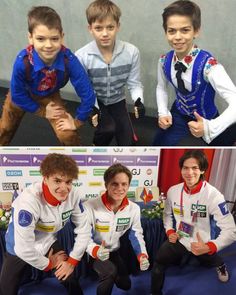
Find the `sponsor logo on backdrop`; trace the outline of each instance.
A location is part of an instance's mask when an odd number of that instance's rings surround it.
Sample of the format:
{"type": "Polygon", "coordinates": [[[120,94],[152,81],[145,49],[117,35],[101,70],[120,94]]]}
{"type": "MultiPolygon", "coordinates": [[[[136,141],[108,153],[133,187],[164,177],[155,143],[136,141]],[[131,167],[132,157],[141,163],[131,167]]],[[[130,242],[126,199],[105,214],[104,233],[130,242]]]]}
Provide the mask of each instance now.
{"type": "Polygon", "coordinates": [[[139,180],[131,180],[130,187],[135,187],[139,186],[139,180]]]}
{"type": "Polygon", "coordinates": [[[101,186],[104,184],[101,182],[89,182],[88,185],[93,187],[96,186],[101,186]]]}
{"type": "Polygon", "coordinates": [[[103,155],[90,155],[92,156],[87,156],[87,165],[90,166],[110,166],[111,164],[111,156],[103,155]]]}
{"type": "Polygon", "coordinates": [[[158,162],[158,156],[138,156],[137,159],[137,165],[142,166],[157,166],[158,162]]]}
{"type": "Polygon", "coordinates": [[[41,175],[40,171],[36,170],[30,170],[29,173],[30,176],[41,176],[41,175]]]}
{"type": "Polygon", "coordinates": [[[72,152],[81,153],[87,153],[87,149],[85,148],[72,148],[72,152]]]}
{"type": "Polygon", "coordinates": [[[153,180],[145,180],[144,182],[144,186],[152,186],[153,184],[153,180]]]}
{"type": "Polygon", "coordinates": [[[121,152],[119,153],[123,152],[123,148],[113,148],[113,151],[116,153],[121,152]]]}
{"type": "Polygon", "coordinates": [[[153,172],[151,168],[148,168],[146,171],[147,176],[148,175],[151,175],[153,172]]]}
{"type": "Polygon", "coordinates": [[[6,176],[22,176],[23,175],[22,170],[6,170],[6,176]]]}
{"type": "Polygon", "coordinates": [[[131,170],[132,175],[140,175],[141,171],[141,169],[137,169],[135,168],[131,170]]]}
{"type": "Polygon", "coordinates": [[[13,182],[5,182],[7,183],[2,183],[2,188],[4,191],[7,190],[19,190],[19,183],[13,182]]]}
{"type": "Polygon", "coordinates": [[[93,169],[93,176],[103,176],[106,169],[102,168],[98,169],[100,168],[97,168],[93,169]]]}
{"type": "Polygon", "coordinates": [[[14,154],[11,154],[7,155],[1,155],[2,162],[2,166],[27,166],[31,165],[30,156],[31,155],[24,155],[19,154],[19,155],[14,154]]]}
{"type": "Polygon", "coordinates": [[[76,162],[78,166],[86,166],[86,156],[84,155],[73,155],[72,157],[76,162]]]}
{"type": "Polygon", "coordinates": [[[95,148],[94,147],[93,152],[103,153],[107,153],[107,149],[105,148],[95,148]]]}
{"type": "Polygon", "coordinates": [[[79,168],[79,175],[87,175],[88,173],[88,171],[86,170],[80,170],[79,168]]]}
{"type": "Polygon", "coordinates": [[[127,165],[132,166],[136,165],[136,156],[127,156],[119,155],[121,156],[116,155],[118,156],[114,156],[112,160],[113,163],[120,163],[124,165],[127,165]]]}
{"type": "Polygon", "coordinates": [[[31,155],[31,158],[32,166],[40,166],[42,162],[42,161],[46,156],[47,155],[43,155],[39,154],[40,155],[31,155]]]}
{"type": "Polygon", "coordinates": [[[71,184],[75,187],[79,187],[83,185],[83,182],[74,182],[71,184]]]}

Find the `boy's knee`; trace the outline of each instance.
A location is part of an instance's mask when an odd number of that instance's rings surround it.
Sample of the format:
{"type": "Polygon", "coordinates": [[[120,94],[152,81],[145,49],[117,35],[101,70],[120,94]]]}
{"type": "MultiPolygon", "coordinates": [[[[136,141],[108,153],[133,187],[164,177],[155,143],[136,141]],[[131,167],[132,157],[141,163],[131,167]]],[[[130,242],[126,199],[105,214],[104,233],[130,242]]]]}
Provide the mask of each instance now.
{"type": "Polygon", "coordinates": [[[131,281],[128,275],[126,276],[117,276],[116,280],[115,282],[117,287],[124,290],[129,290],[131,287],[131,281]]]}

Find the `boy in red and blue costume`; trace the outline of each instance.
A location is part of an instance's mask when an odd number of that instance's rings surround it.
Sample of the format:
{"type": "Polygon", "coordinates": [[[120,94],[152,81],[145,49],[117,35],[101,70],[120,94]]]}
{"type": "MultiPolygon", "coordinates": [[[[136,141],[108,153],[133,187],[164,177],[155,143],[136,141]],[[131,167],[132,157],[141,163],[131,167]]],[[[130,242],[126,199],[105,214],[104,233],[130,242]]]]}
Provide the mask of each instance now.
{"type": "Polygon", "coordinates": [[[18,54],[13,69],[10,89],[3,107],[2,117],[0,123],[0,145],[8,145],[13,137],[16,130],[25,112],[34,113],[48,119],[60,142],[64,145],[79,145],[80,141],[77,130],[87,119],[91,111],[95,101],[95,95],[89,79],[85,71],[80,63],[73,53],[67,48],[63,46],[63,39],[64,35],[60,17],[52,8],[44,6],[40,6],[31,8],[28,14],[29,46],[18,54]],[[81,104],[76,111],[75,120],[66,110],[60,95],[59,90],[66,85],[69,78],[77,94],[81,99],[81,104]],[[67,121],[67,125],[62,128],[60,124],[64,117],[67,121]]]}

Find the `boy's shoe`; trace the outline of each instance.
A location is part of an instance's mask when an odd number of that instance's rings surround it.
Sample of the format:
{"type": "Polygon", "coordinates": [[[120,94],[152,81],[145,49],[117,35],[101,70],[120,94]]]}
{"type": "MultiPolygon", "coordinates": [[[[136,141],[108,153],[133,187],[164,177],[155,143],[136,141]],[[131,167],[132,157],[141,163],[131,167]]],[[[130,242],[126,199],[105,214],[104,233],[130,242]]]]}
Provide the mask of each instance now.
{"type": "Polygon", "coordinates": [[[216,267],[216,270],[218,275],[218,279],[222,282],[227,282],[229,279],[229,275],[225,264],[221,265],[223,266],[216,267]]]}

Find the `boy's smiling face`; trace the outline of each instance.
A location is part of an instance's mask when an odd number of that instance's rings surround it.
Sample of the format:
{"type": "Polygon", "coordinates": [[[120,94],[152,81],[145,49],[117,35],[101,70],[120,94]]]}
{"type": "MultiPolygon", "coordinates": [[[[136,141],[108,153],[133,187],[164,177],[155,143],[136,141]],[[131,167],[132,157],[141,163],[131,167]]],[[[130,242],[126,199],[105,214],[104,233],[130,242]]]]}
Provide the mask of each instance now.
{"type": "Polygon", "coordinates": [[[186,16],[178,15],[173,15],[168,17],[167,22],[167,26],[166,35],[168,42],[173,49],[175,50],[176,54],[179,59],[183,59],[190,51],[193,45],[193,41],[196,36],[197,38],[199,34],[199,30],[195,31],[191,20],[190,17],[186,16]]]}
{"type": "Polygon", "coordinates": [[[98,21],[98,20],[94,22],[88,27],[90,32],[94,38],[100,50],[103,49],[112,51],[114,47],[116,37],[117,33],[119,30],[120,24],[117,24],[113,17],[108,17],[101,21],[98,21]]]}
{"type": "Polygon", "coordinates": [[[29,40],[30,44],[34,46],[34,48],[41,58],[45,64],[50,66],[55,60],[57,55],[60,50],[63,43],[63,34],[60,33],[58,29],[49,29],[47,26],[43,25],[37,25],[34,29],[32,33],[28,35],[29,40]]]}

